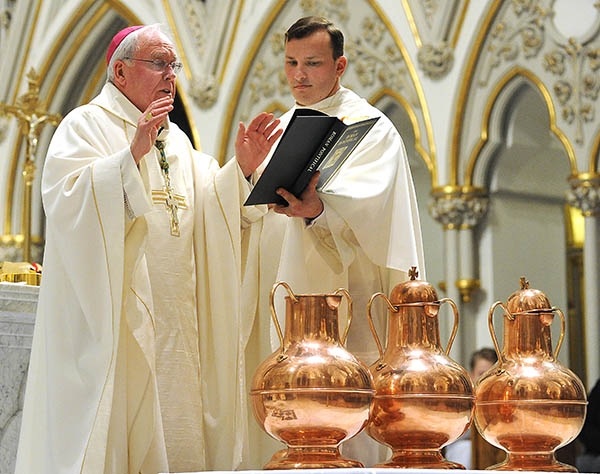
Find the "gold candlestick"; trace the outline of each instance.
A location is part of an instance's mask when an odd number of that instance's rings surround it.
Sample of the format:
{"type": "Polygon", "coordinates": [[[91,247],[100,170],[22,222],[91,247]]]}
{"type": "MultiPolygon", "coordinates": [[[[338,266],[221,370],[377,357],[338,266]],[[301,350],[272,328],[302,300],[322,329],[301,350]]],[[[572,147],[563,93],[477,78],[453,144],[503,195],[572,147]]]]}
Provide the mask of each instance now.
{"type": "Polygon", "coordinates": [[[22,172],[24,183],[22,217],[23,249],[23,260],[28,263],[31,259],[31,223],[32,187],[35,175],[35,154],[39,137],[44,124],[49,123],[56,126],[62,117],[58,114],[49,114],[45,109],[39,98],[40,77],[32,67],[27,75],[28,83],[28,91],[18,98],[14,105],[0,103],[0,115],[13,115],[18,119],[21,131],[26,140],[25,159],[22,172]]]}

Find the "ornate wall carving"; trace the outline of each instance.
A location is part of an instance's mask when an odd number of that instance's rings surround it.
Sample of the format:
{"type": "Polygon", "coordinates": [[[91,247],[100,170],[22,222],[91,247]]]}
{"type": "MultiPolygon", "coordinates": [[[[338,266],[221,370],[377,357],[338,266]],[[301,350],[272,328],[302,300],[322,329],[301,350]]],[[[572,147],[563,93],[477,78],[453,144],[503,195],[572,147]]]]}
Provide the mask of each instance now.
{"type": "Polygon", "coordinates": [[[209,109],[217,102],[220,92],[223,70],[226,68],[241,9],[244,5],[244,1],[226,0],[203,2],[191,0],[172,2],[169,12],[173,19],[173,30],[177,32],[179,43],[179,48],[183,55],[187,70],[185,72],[190,83],[189,93],[200,109],[209,109]],[[219,29],[213,26],[220,25],[219,29]]]}
{"type": "Polygon", "coordinates": [[[584,216],[600,216],[600,175],[594,175],[574,178],[569,181],[571,186],[567,194],[567,200],[568,204],[580,210],[584,216]]]}
{"type": "MultiPolygon", "coordinates": [[[[548,91],[549,108],[552,122],[573,162],[574,172],[589,171],[590,166],[595,167],[593,139],[597,132],[597,106],[600,83],[598,72],[600,65],[600,21],[596,21],[592,31],[579,38],[564,38],[554,24],[554,0],[512,0],[503,2],[495,1],[473,46],[473,52],[465,75],[466,79],[459,96],[459,109],[455,122],[454,141],[457,145],[456,158],[451,171],[454,180],[450,184],[458,184],[461,180],[460,175],[464,173],[462,182],[471,182],[474,167],[469,161],[481,140],[487,132],[484,127],[487,100],[499,93],[498,86],[517,69],[524,71],[525,75],[541,85],[541,90],[548,91]]],[[[484,185],[479,182],[471,183],[477,186],[484,185]]],[[[596,9],[600,9],[600,4],[595,4],[596,9]]]]}
{"type": "Polygon", "coordinates": [[[459,189],[445,188],[432,192],[433,198],[429,208],[431,216],[445,228],[449,230],[464,229],[473,229],[484,218],[488,211],[489,199],[483,190],[473,189],[459,189]]]}
{"type": "Polygon", "coordinates": [[[596,117],[596,103],[600,89],[600,79],[599,75],[600,63],[600,45],[589,46],[573,38],[569,38],[565,44],[559,44],[544,55],[544,60],[543,64],[546,70],[557,77],[553,84],[553,90],[561,109],[561,115],[563,120],[570,125],[574,125],[574,140],[579,146],[584,143],[584,131],[585,125],[594,121],[596,117]]]}
{"type": "Polygon", "coordinates": [[[403,0],[405,8],[418,49],[417,59],[420,67],[424,74],[433,79],[440,79],[448,73],[454,64],[454,50],[460,31],[469,0],[428,0],[424,1],[412,0],[403,0]]]}

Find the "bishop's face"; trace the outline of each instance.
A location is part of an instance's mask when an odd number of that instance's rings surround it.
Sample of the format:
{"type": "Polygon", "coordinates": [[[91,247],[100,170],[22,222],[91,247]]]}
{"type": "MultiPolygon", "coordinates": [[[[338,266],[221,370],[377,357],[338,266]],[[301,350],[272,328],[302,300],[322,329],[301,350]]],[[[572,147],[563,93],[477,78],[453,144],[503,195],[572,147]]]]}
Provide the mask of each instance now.
{"type": "Polygon", "coordinates": [[[287,42],[285,48],[285,73],[292,93],[298,105],[309,106],[335,94],[340,86],[340,79],[348,62],[344,56],[334,59],[329,33],[324,30],[319,30],[307,37],[299,39],[292,39],[287,42]]]}
{"type": "Polygon", "coordinates": [[[177,61],[175,47],[166,36],[158,31],[151,31],[139,39],[139,46],[134,58],[127,60],[123,60],[120,69],[122,76],[118,79],[122,80],[120,89],[140,111],[144,111],[153,100],[169,96],[174,99],[176,91],[176,73],[170,65],[177,61]],[[152,61],[162,61],[166,66],[160,70],[152,61]]]}

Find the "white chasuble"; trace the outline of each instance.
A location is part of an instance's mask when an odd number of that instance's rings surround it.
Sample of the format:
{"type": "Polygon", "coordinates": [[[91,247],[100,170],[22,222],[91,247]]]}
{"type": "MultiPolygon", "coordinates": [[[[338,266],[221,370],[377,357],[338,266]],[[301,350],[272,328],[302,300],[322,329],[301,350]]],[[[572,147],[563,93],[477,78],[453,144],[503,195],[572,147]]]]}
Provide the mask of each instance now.
{"type": "Polygon", "coordinates": [[[159,153],[154,147],[141,161],[138,170],[129,148],[141,112],[111,84],[106,84],[100,94],[89,104],[74,109],[59,124],[50,144],[42,176],[42,197],[47,219],[43,269],[15,474],[153,474],[178,471],[231,470],[239,468],[248,449],[244,351],[249,330],[240,318],[241,274],[248,249],[241,246],[245,225],[259,211],[241,208],[250,188],[234,159],[221,168],[213,158],[193,150],[190,141],[176,125],[170,124],[165,148],[172,188],[171,199],[166,201],[164,176],[158,163],[159,153]],[[178,227],[172,225],[175,198],[178,227]]]}

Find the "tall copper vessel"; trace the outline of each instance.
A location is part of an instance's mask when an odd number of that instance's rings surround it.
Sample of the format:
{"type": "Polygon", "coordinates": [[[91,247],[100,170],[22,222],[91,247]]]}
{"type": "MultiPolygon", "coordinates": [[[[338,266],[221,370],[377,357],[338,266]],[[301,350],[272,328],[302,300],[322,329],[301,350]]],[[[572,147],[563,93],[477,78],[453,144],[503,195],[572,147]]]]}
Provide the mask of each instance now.
{"type": "Polygon", "coordinates": [[[497,301],[490,309],[488,317],[489,328],[499,361],[475,384],[477,401],[474,418],[476,427],[484,439],[507,452],[506,461],[488,468],[495,470],[577,472],[575,467],[556,461],[554,451],[574,440],[583,426],[587,405],[585,388],[579,378],[556,359],[563,341],[565,330],[565,318],[560,310],[551,306],[549,300],[543,292],[529,287],[529,283],[523,276],[520,281],[521,289],[512,294],[505,305],[497,301]],[[503,349],[500,351],[493,324],[494,311],[499,305],[504,311],[503,349]],[[561,331],[556,350],[552,352],[551,329],[554,313],[558,313],[561,321],[561,331]]]}
{"type": "Polygon", "coordinates": [[[277,282],[270,293],[271,315],[281,343],[280,349],[270,355],[257,369],[253,378],[251,396],[255,418],[264,430],[272,437],[287,445],[287,449],[276,453],[263,469],[350,468],[363,467],[362,463],[342,456],[339,449],[341,444],[363,430],[368,422],[369,410],[373,395],[372,380],[368,367],[345,349],[344,345],[351,321],[352,311],[351,297],[346,290],[340,289],[332,294],[294,294],[286,282],[277,282]],[[275,290],[280,286],[287,288],[285,335],[281,331],[274,304],[275,290]],[[348,300],[348,321],[343,338],[339,338],[338,311],[343,296],[348,300]]]}
{"type": "Polygon", "coordinates": [[[392,449],[391,459],[376,467],[431,469],[465,469],[462,465],[446,460],[440,451],[443,447],[459,438],[468,429],[472,418],[474,402],[473,386],[467,371],[448,356],[458,328],[458,309],[451,299],[439,300],[435,289],[426,282],[417,280],[417,271],[414,266],[409,272],[410,280],[397,285],[392,291],[389,299],[380,292],[372,296],[367,309],[369,320],[380,354],[380,359],[370,367],[376,391],[367,432],[371,437],[392,449]],[[383,297],[389,308],[387,346],[384,352],[375,330],[371,314],[372,305],[376,297],[383,297]],[[438,320],[438,314],[441,304],[450,303],[454,313],[454,327],[445,350],[441,347],[438,320]]]}

